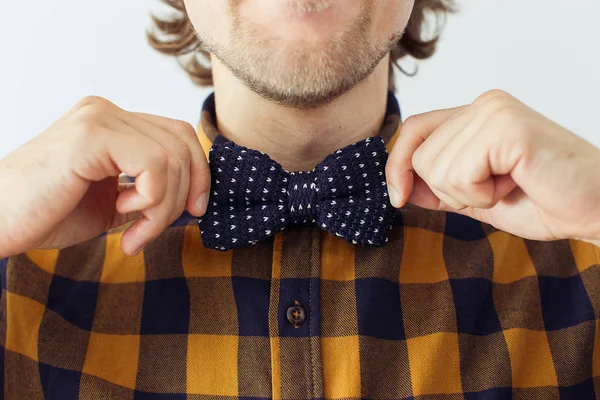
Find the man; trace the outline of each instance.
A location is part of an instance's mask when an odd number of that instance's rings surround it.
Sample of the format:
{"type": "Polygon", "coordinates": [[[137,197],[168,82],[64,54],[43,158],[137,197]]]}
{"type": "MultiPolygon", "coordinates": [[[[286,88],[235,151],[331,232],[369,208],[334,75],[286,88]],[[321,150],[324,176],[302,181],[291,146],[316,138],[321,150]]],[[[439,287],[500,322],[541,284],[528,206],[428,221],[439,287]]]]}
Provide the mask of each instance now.
{"type": "Polygon", "coordinates": [[[158,27],[177,38],[171,42],[152,39],[154,46],[177,56],[200,46],[210,53],[212,71],[193,61],[185,66],[197,82],[206,82],[211,73],[216,92],[205,101],[198,135],[185,123],[142,113],[130,113],[97,96],[83,99],[42,134],[0,161],[0,186],[5,188],[0,219],[2,296],[3,379],[6,398],[86,399],[325,398],[509,399],[594,399],[600,390],[600,150],[499,90],[486,92],[469,105],[412,116],[400,126],[400,111],[388,84],[390,62],[406,54],[429,56],[435,44],[418,40],[424,10],[450,10],[448,3],[421,0],[217,1],[167,1],[184,14],[174,22],[156,20],[158,27]],[[120,184],[116,178],[123,172],[136,182],[120,184]]]}

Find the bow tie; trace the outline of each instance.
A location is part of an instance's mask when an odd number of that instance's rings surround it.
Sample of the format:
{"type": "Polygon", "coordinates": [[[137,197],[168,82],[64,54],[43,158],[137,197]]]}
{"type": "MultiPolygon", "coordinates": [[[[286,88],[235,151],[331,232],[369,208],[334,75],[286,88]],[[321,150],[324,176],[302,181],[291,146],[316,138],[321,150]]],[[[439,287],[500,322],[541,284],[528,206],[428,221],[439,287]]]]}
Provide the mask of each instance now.
{"type": "Polygon", "coordinates": [[[354,244],[369,246],[381,246],[387,243],[394,209],[388,199],[385,175],[385,166],[388,156],[384,141],[381,137],[371,137],[345,147],[329,155],[311,171],[288,172],[265,153],[238,145],[218,135],[209,152],[209,163],[211,174],[211,192],[206,213],[198,222],[204,246],[209,249],[224,250],[252,245],[281,231],[288,225],[299,224],[313,224],[354,244]]]}

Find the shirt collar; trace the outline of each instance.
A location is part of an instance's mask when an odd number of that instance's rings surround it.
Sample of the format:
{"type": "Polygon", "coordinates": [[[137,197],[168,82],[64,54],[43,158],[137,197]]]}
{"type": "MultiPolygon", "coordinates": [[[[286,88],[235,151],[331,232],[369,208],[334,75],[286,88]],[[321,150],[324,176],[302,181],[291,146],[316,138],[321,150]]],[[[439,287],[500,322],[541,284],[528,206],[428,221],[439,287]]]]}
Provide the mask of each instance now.
{"type": "MultiPolygon", "coordinates": [[[[200,121],[198,125],[198,137],[208,159],[208,153],[214,141],[219,135],[216,125],[215,93],[213,91],[206,99],[203,104],[200,121]]],[[[401,123],[401,114],[399,104],[395,95],[392,91],[388,91],[386,114],[381,128],[377,135],[381,137],[386,145],[388,152],[391,151],[393,145],[397,139],[400,133],[401,123]]]]}

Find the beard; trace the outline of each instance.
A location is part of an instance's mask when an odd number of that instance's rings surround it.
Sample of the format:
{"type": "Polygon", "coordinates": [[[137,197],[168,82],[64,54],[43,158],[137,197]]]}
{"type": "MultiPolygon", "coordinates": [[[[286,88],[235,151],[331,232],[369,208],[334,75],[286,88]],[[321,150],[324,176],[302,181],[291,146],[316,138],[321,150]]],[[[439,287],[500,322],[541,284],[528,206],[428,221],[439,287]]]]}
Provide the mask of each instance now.
{"type": "Polygon", "coordinates": [[[372,1],[364,1],[360,15],[331,37],[327,42],[316,45],[302,42],[292,47],[280,39],[268,36],[263,28],[241,18],[236,9],[241,0],[230,0],[232,15],[231,39],[223,44],[217,44],[211,37],[201,38],[204,48],[216,57],[242,82],[255,93],[268,100],[284,106],[301,109],[315,108],[329,103],[348,91],[369,76],[382,59],[388,54],[399,38],[400,34],[393,35],[393,39],[377,42],[370,40],[372,25],[372,1]]]}

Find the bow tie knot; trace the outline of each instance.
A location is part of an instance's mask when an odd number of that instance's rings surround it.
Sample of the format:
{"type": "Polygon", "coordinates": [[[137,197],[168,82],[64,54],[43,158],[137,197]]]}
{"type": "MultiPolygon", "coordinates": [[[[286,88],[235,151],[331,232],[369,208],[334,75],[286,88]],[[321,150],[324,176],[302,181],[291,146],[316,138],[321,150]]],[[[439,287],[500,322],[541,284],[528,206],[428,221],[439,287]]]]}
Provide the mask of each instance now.
{"type": "Polygon", "coordinates": [[[288,211],[291,222],[300,224],[305,223],[312,223],[316,222],[317,210],[317,188],[314,181],[315,177],[313,171],[301,171],[297,172],[290,172],[288,179],[288,211]]]}
{"type": "Polygon", "coordinates": [[[371,138],[352,144],[329,155],[311,171],[288,172],[266,154],[238,145],[220,136],[215,139],[210,150],[209,163],[211,174],[211,194],[205,215],[198,221],[204,246],[211,249],[226,250],[251,244],[280,232],[289,224],[303,224],[312,223],[354,244],[369,246],[381,246],[388,241],[387,235],[390,228],[393,210],[388,198],[384,169],[388,156],[382,137],[371,138]]]}

